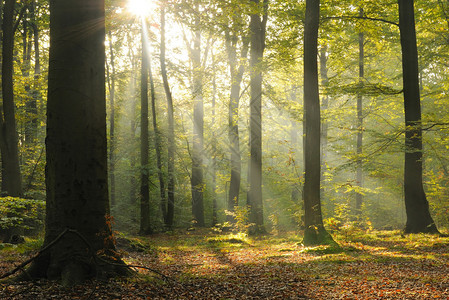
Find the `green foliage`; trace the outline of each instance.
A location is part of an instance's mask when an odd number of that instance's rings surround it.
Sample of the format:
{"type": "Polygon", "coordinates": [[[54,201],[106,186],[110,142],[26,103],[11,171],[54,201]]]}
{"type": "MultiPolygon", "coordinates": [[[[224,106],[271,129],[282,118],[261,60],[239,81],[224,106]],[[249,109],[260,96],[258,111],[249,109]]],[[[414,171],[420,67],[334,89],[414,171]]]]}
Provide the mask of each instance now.
{"type": "Polygon", "coordinates": [[[10,197],[2,197],[0,200],[0,230],[2,231],[16,229],[23,231],[35,232],[42,228],[45,205],[44,201],[25,199],[10,197]]]}

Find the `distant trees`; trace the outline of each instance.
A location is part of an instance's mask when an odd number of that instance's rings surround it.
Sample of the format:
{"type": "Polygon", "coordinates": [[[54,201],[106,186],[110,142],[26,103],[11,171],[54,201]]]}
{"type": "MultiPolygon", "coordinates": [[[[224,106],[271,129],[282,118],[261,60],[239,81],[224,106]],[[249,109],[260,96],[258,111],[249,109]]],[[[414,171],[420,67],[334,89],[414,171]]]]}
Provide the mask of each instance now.
{"type": "MultiPolygon", "coordinates": [[[[140,19],[127,10],[123,1],[107,2],[109,89],[109,157],[111,213],[116,217],[117,229],[146,232],[170,230],[191,225],[192,217],[199,226],[210,224],[237,226],[246,222],[252,233],[281,229],[290,230],[294,224],[306,222],[306,242],[320,243],[320,230],[327,226],[334,229],[343,224],[400,228],[407,218],[406,232],[433,232],[449,222],[443,212],[449,207],[448,157],[446,146],[449,142],[446,97],[449,81],[445,72],[447,45],[447,3],[432,6],[424,1],[414,1],[418,12],[415,26],[419,49],[410,45],[410,16],[414,16],[409,2],[400,1],[400,22],[396,24],[397,5],[387,1],[361,3],[359,7],[350,1],[270,1],[264,0],[203,2],[185,1],[169,4],[163,0],[145,19],[152,20],[147,29],[151,56],[144,55],[140,74],[141,26],[140,19]],[[405,70],[401,70],[400,46],[397,24],[400,28],[405,70]],[[160,59],[150,71],[147,59],[160,59]],[[417,50],[420,58],[418,76],[416,57],[417,50]],[[149,93],[151,88],[151,114],[149,114],[149,93]],[[306,206],[298,201],[302,192],[306,206]],[[402,120],[405,106],[406,126],[402,120]],[[406,153],[402,139],[406,135],[406,153]],[[322,76],[320,86],[315,76],[322,76]]],[[[46,85],[47,75],[48,14],[46,1],[0,2],[3,14],[2,96],[0,144],[2,159],[2,192],[41,199],[45,197],[43,172],[45,160],[43,143],[47,97],[42,87],[46,85]],[[17,153],[17,158],[9,159],[11,153],[17,153]]],[[[84,37],[87,31],[75,31],[84,37]]]]}

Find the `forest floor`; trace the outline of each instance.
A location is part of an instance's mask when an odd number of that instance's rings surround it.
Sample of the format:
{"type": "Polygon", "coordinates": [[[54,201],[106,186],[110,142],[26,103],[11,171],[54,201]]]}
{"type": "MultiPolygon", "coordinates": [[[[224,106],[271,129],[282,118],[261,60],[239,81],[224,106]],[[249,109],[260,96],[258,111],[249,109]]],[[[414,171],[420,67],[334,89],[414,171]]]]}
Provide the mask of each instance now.
{"type": "MultiPolygon", "coordinates": [[[[243,235],[219,234],[199,230],[194,231],[152,235],[147,237],[137,237],[119,238],[118,246],[127,264],[146,266],[137,270],[139,274],[131,278],[111,280],[107,282],[92,281],[80,286],[65,288],[52,281],[43,281],[8,284],[0,282],[0,299],[449,299],[449,239],[432,235],[413,235],[401,236],[399,231],[352,232],[347,235],[340,233],[333,236],[341,247],[302,247],[300,237],[293,234],[271,235],[253,239],[243,235]]],[[[39,243],[29,240],[26,244],[12,247],[3,245],[0,251],[0,275],[12,269],[21,262],[32,256],[39,243]]]]}

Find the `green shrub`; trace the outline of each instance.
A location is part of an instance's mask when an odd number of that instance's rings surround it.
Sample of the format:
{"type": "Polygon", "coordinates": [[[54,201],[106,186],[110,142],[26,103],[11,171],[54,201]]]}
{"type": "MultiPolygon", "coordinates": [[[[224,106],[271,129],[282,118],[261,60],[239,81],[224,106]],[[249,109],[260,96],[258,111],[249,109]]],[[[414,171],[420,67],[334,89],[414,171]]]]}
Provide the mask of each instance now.
{"type": "Polygon", "coordinates": [[[29,235],[38,233],[43,226],[43,221],[45,213],[45,201],[9,197],[0,197],[0,236],[7,240],[11,234],[19,234],[21,235],[25,234],[29,235]]]}

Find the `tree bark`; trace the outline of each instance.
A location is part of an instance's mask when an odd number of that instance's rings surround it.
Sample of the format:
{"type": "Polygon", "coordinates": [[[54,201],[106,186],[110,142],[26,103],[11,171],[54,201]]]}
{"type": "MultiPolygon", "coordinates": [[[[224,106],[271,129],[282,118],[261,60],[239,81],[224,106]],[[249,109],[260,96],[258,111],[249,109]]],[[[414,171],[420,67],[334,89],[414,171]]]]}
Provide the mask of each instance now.
{"type": "Polygon", "coordinates": [[[197,15],[195,22],[195,28],[192,52],[193,82],[192,91],[194,104],[193,115],[193,136],[192,159],[192,172],[191,179],[192,201],[192,212],[195,226],[205,227],[204,214],[203,191],[204,190],[203,173],[204,121],[203,94],[201,56],[201,35],[199,19],[197,15]]]}
{"type": "MultiPolygon", "coordinates": [[[[327,167],[326,165],[328,142],[328,123],[326,117],[322,118],[320,115],[321,121],[321,130],[320,128],[321,136],[320,145],[321,158],[320,165],[321,163],[320,176],[320,182],[324,183],[324,173],[327,167]]],[[[328,77],[327,58],[327,45],[321,47],[320,52],[320,68],[321,82],[323,86],[327,86],[329,81],[328,77]]],[[[328,95],[323,95],[321,103],[321,111],[326,112],[328,109],[329,103],[329,99],[328,95]]],[[[321,195],[324,195],[325,191],[324,185],[325,184],[320,184],[320,190],[321,195]]]]}
{"type": "Polygon", "coordinates": [[[318,77],[317,55],[319,19],[320,11],[320,0],[306,0],[306,9],[304,35],[304,97],[305,141],[304,150],[305,163],[304,204],[305,213],[304,218],[305,228],[303,244],[307,245],[326,244],[332,239],[323,226],[320,196],[320,141],[320,107],[318,77]]]}
{"type": "Polygon", "coordinates": [[[423,186],[422,173],[423,172],[422,133],[421,113],[417,48],[414,15],[414,2],[409,0],[398,0],[399,10],[399,24],[402,52],[403,83],[404,99],[405,121],[406,130],[405,135],[405,148],[404,191],[407,220],[404,231],[407,233],[438,233],[438,230],[430,214],[428,201],[427,201],[423,186]]]}
{"type": "Polygon", "coordinates": [[[163,3],[161,6],[161,40],[160,53],[161,75],[163,80],[163,84],[166,96],[168,121],[168,128],[167,165],[167,171],[168,175],[167,182],[167,194],[168,198],[167,209],[167,216],[165,224],[168,230],[171,230],[173,226],[174,214],[175,192],[175,153],[176,149],[174,129],[174,113],[173,100],[168,80],[166,67],[165,50],[165,7],[163,3]]]}
{"type": "MultiPolygon", "coordinates": [[[[263,54],[265,46],[265,35],[267,18],[268,0],[264,0],[262,4],[263,6],[263,19],[258,9],[257,13],[251,14],[250,27],[250,70],[251,68],[250,81],[251,96],[250,105],[250,149],[249,180],[250,188],[247,201],[250,208],[250,222],[254,224],[250,230],[250,233],[255,234],[265,233],[263,214],[262,183],[262,116],[261,112],[262,102],[262,66],[263,54]]],[[[251,0],[259,9],[260,4],[259,0],[251,0]]]]}
{"type": "Polygon", "coordinates": [[[109,39],[110,59],[111,69],[111,73],[108,72],[108,80],[110,103],[109,130],[109,172],[110,194],[110,201],[111,207],[114,207],[116,201],[115,200],[115,74],[116,74],[115,70],[114,51],[112,41],[112,35],[110,31],[108,33],[109,39]]]}
{"type": "Polygon", "coordinates": [[[68,233],[37,259],[26,274],[34,278],[61,279],[63,284],[67,286],[78,284],[89,278],[96,277],[105,277],[124,272],[124,267],[117,267],[107,263],[102,263],[92,258],[102,252],[104,259],[119,262],[109,258],[113,256],[117,258],[110,225],[108,189],[107,160],[105,75],[105,57],[104,4],[103,0],[50,0],[50,59],[48,85],[47,122],[46,211],[44,247],[53,243],[66,228],[78,234],[68,233]]]}
{"type": "Polygon", "coordinates": [[[142,21],[141,35],[142,43],[142,53],[141,76],[141,116],[140,120],[141,124],[140,139],[140,165],[140,211],[140,234],[147,234],[151,233],[150,220],[150,216],[149,212],[150,208],[149,199],[149,135],[148,106],[148,84],[149,56],[144,26],[146,26],[146,23],[142,21]]]}
{"type": "Polygon", "coordinates": [[[165,183],[162,166],[162,157],[161,150],[162,152],[161,137],[161,133],[158,127],[157,121],[156,102],[156,98],[154,82],[152,71],[151,62],[149,65],[149,73],[150,85],[151,99],[152,121],[153,129],[155,136],[154,141],[155,145],[156,161],[158,170],[158,174],[160,195],[160,207],[163,219],[165,225],[167,222],[167,200],[165,188],[165,183]]]}
{"type": "MultiPolygon", "coordinates": [[[[358,93],[357,98],[357,133],[356,156],[356,183],[359,188],[363,188],[363,161],[362,157],[363,151],[363,97],[362,93],[358,93]]],[[[363,86],[364,74],[364,33],[360,32],[358,36],[359,52],[359,83],[361,88],[363,86]]],[[[357,215],[361,214],[362,205],[363,201],[363,195],[360,191],[356,191],[356,204],[355,206],[357,215]]],[[[360,16],[363,16],[363,9],[360,9],[360,16]]]]}
{"type": "Polygon", "coordinates": [[[16,129],[15,109],[14,98],[13,73],[14,28],[14,8],[16,0],[6,0],[3,8],[3,12],[2,28],[3,32],[2,41],[2,85],[3,105],[0,109],[0,146],[2,162],[2,192],[8,195],[17,197],[22,196],[22,191],[21,174],[19,161],[18,144],[18,137],[16,129]]]}
{"type": "MultiPolygon", "coordinates": [[[[241,180],[241,158],[240,149],[239,126],[239,104],[241,87],[241,83],[245,69],[244,62],[247,58],[249,39],[242,36],[242,47],[240,57],[238,60],[236,46],[238,40],[238,36],[231,36],[232,33],[228,31],[225,33],[226,37],[226,48],[230,70],[231,80],[231,90],[229,104],[229,115],[228,119],[230,148],[231,156],[231,173],[229,191],[227,202],[227,209],[230,213],[234,212],[234,207],[238,205],[241,180]]],[[[231,213],[227,217],[227,221],[231,222],[235,221],[231,213]]]]}

